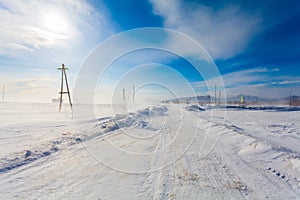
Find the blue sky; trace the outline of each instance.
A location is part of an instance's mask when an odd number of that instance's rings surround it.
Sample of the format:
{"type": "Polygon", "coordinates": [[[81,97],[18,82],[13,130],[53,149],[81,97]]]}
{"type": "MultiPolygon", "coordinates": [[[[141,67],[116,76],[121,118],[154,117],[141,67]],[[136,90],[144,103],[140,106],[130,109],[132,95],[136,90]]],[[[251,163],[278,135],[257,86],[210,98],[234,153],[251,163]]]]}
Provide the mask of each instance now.
{"type": "MultiPolygon", "coordinates": [[[[300,4],[299,0],[281,1],[249,1],[243,0],[229,1],[205,0],[201,1],[193,0],[126,0],[122,1],[112,0],[60,0],[40,1],[36,0],[20,1],[0,0],[0,76],[0,84],[6,86],[6,101],[23,101],[50,102],[52,97],[57,97],[60,83],[59,71],[55,70],[64,62],[69,68],[68,74],[72,89],[82,64],[89,54],[97,45],[113,35],[130,29],[144,27],[162,27],[179,31],[191,37],[203,46],[215,62],[224,80],[227,96],[233,96],[241,93],[266,97],[286,97],[291,90],[294,95],[300,95],[300,4]]],[[[190,64],[180,57],[164,52],[149,50],[134,53],[112,65],[100,86],[98,98],[107,102],[110,98],[102,98],[103,94],[111,95],[111,89],[126,70],[138,65],[155,62],[171,67],[185,77],[199,95],[206,95],[205,84],[202,78],[198,75],[190,64]]],[[[155,70],[149,70],[147,76],[162,76],[170,82],[176,85],[176,80],[170,71],[155,66],[155,70]]],[[[188,95],[183,92],[179,96],[188,95]]]]}

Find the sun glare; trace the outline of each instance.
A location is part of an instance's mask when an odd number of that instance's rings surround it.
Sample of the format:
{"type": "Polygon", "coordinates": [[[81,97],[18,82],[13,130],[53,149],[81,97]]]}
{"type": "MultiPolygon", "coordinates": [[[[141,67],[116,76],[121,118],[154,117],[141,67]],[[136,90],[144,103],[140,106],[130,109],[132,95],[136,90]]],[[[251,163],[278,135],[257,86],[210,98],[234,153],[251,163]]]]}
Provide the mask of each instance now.
{"type": "Polygon", "coordinates": [[[46,14],[43,20],[44,22],[45,28],[49,31],[56,33],[63,33],[61,34],[67,33],[68,25],[68,21],[63,16],[58,13],[53,13],[55,12],[46,14]]]}

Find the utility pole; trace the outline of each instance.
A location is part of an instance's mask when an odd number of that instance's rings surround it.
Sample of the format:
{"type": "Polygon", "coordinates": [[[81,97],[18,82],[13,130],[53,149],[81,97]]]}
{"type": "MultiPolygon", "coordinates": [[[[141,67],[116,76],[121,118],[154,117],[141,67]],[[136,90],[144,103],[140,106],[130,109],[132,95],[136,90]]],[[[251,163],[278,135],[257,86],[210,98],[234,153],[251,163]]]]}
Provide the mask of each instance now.
{"type": "Polygon", "coordinates": [[[63,63],[61,68],[57,68],[57,69],[62,71],[61,78],[61,91],[59,92],[60,96],[60,100],[59,111],[61,111],[62,105],[62,95],[64,94],[68,94],[69,102],[71,109],[72,111],[72,104],[70,94],[67,78],[66,71],[67,70],[69,69],[67,67],[66,69],[63,63]],[[67,91],[65,92],[63,91],[63,87],[64,83],[63,85],[64,79],[65,81],[67,91]]]}
{"type": "Polygon", "coordinates": [[[292,101],[291,90],[289,93],[289,104],[291,108],[292,105],[292,101]]]}
{"type": "Polygon", "coordinates": [[[3,103],[5,99],[5,85],[3,85],[3,103]]]}
{"type": "Polygon", "coordinates": [[[125,88],[123,88],[123,105],[125,106],[126,103],[126,99],[125,88]]]}
{"type": "Polygon", "coordinates": [[[216,92],[216,83],[215,85],[215,105],[216,107],[217,98],[216,95],[217,97],[216,92]]]}
{"type": "Polygon", "coordinates": [[[132,100],[133,100],[132,104],[134,104],[135,98],[135,87],[133,83],[133,93],[132,100]]]}

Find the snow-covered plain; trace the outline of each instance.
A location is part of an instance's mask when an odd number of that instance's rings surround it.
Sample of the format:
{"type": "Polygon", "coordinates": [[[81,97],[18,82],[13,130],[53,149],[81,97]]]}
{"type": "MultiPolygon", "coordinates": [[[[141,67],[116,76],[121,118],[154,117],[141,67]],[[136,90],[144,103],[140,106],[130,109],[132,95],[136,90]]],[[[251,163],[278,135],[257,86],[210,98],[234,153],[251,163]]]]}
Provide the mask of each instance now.
{"type": "Polygon", "coordinates": [[[300,199],[300,111],[285,111],[230,109],[226,111],[222,108],[200,110],[195,106],[165,104],[131,110],[128,114],[112,112],[109,105],[95,106],[95,119],[75,120],[67,110],[59,114],[57,104],[0,103],[0,191],[2,199],[268,199],[300,199]]]}

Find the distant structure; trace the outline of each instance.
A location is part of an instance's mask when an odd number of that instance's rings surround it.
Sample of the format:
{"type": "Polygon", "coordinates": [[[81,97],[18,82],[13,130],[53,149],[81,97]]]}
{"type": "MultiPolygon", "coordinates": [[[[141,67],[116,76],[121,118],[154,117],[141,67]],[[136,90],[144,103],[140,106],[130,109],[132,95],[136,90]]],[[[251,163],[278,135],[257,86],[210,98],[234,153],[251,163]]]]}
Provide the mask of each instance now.
{"type": "Polygon", "coordinates": [[[290,104],[289,102],[291,108],[292,106],[292,92],[290,90],[289,94],[290,104]]]}
{"type": "Polygon", "coordinates": [[[133,91],[132,100],[132,104],[134,104],[135,98],[135,87],[133,83],[133,91]]]}
{"type": "Polygon", "coordinates": [[[217,96],[216,83],[215,85],[215,97],[214,102],[215,100],[215,107],[217,104],[217,96]]]}
{"type": "Polygon", "coordinates": [[[123,104],[125,107],[126,103],[126,97],[125,88],[123,88],[123,104]]]}
{"type": "Polygon", "coordinates": [[[60,102],[60,97],[58,98],[52,98],[52,103],[56,103],[60,102]]]}
{"type": "Polygon", "coordinates": [[[67,67],[66,69],[63,63],[61,68],[57,68],[57,69],[62,71],[61,84],[61,91],[59,92],[60,96],[60,97],[59,101],[60,99],[59,111],[61,111],[62,105],[62,100],[63,102],[62,95],[64,94],[68,94],[69,102],[71,109],[72,111],[72,104],[70,94],[67,78],[66,71],[67,70],[69,69],[67,67]],[[63,91],[64,79],[65,81],[67,91],[63,91]]]}
{"type": "Polygon", "coordinates": [[[5,85],[3,85],[3,103],[5,99],[5,85]]]}
{"type": "Polygon", "coordinates": [[[240,103],[240,105],[244,105],[245,101],[244,96],[241,96],[240,103]]]}

